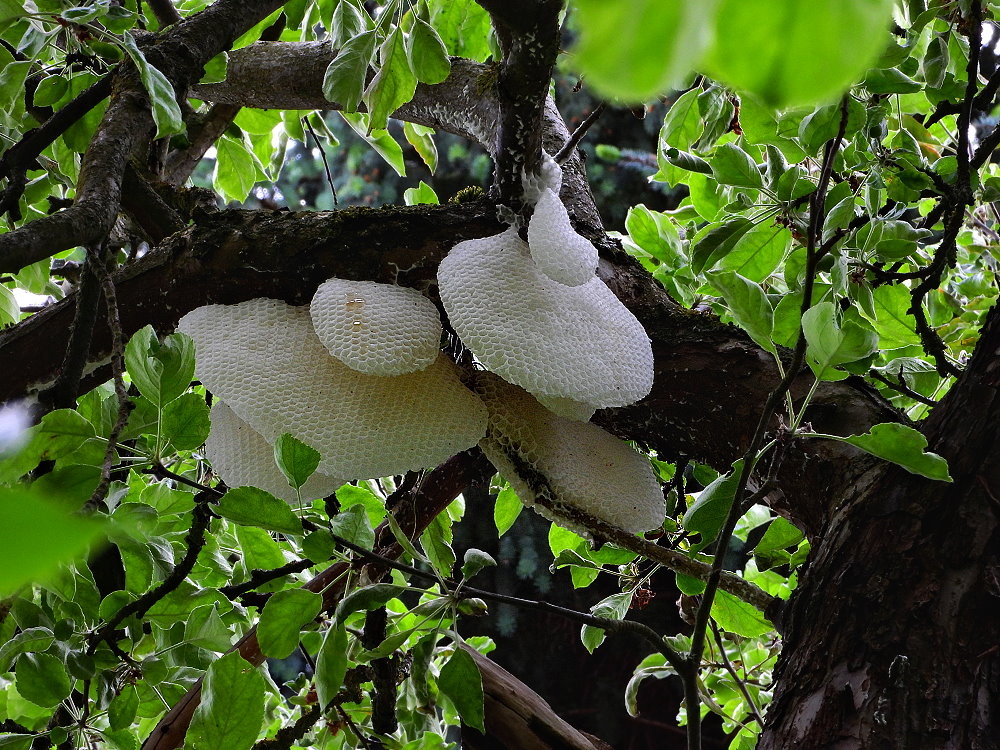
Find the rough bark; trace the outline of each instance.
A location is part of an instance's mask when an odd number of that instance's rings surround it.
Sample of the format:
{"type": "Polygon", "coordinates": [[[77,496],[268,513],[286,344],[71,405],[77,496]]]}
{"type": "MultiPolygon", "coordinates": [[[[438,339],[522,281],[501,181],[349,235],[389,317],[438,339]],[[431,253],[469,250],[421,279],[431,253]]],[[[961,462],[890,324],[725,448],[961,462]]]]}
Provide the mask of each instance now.
{"type": "MultiPolygon", "coordinates": [[[[0,235],[0,272],[15,272],[25,266],[72,247],[102,241],[112,228],[121,202],[123,178],[128,160],[141,145],[148,143],[154,133],[154,124],[147,95],[135,70],[125,66],[115,80],[109,105],[82,162],[73,205],[58,213],[41,218],[16,230],[0,235]]],[[[221,0],[174,27],[145,52],[148,61],[163,72],[176,90],[185,91],[211,58],[230,48],[237,37],[284,4],[282,0],[221,0]]]]}
{"type": "Polygon", "coordinates": [[[967,372],[923,426],[932,450],[948,458],[954,484],[926,480],[896,467],[876,467],[844,489],[840,505],[814,543],[813,556],[785,616],[786,638],[761,749],[829,747],[850,750],[985,750],[996,747],[1000,720],[1000,556],[1000,453],[997,442],[1000,430],[1000,359],[1000,315],[995,308],[967,372]]]}
{"type": "MultiPolygon", "coordinates": [[[[409,285],[434,297],[436,265],[457,241],[500,231],[491,203],[438,206],[394,207],[310,213],[229,211],[199,217],[197,224],[165,241],[159,249],[121,270],[116,279],[123,332],[127,337],[148,323],[161,332],[172,331],[182,314],[209,303],[233,303],[261,296],[280,298],[294,304],[308,303],[317,286],[331,276],[409,285]]],[[[686,455],[724,469],[746,449],[760,408],[778,378],[773,362],[736,328],[721,324],[714,315],[690,311],[677,305],[635,262],[604,240],[600,274],[645,326],[653,342],[657,368],[652,394],[636,405],[600,412],[595,421],[621,436],[640,441],[667,457],[686,455]]],[[[12,329],[0,333],[0,360],[19,363],[0,378],[0,402],[16,399],[43,387],[59,370],[76,299],[72,295],[12,329]]],[[[855,449],[823,440],[789,447],[782,465],[782,494],[773,501],[808,530],[817,530],[838,490],[827,482],[830,470],[844,475],[844,461],[866,467],[855,449]]],[[[875,423],[899,418],[859,380],[827,384],[818,392],[813,420],[817,429],[842,434],[863,432],[875,423]]],[[[89,388],[109,376],[100,366],[109,350],[110,337],[102,320],[95,330],[91,354],[92,376],[83,383],[89,388]]],[[[800,392],[809,387],[810,375],[802,374],[800,392]]]]}

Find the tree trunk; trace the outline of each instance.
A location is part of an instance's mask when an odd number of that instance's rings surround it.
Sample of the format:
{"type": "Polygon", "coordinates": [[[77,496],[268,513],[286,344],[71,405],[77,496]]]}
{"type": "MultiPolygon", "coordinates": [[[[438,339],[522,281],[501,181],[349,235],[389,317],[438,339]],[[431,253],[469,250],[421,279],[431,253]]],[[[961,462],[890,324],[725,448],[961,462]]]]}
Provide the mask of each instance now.
{"type": "Polygon", "coordinates": [[[857,475],[814,543],[812,559],[786,614],[784,651],[775,677],[777,688],[759,747],[765,750],[790,747],[929,750],[998,748],[1000,717],[1000,519],[1000,458],[997,454],[1000,366],[995,354],[1000,344],[1000,316],[994,310],[969,369],[923,427],[931,449],[947,457],[954,484],[929,481],[896,467],[873,467],[857,475]]]}

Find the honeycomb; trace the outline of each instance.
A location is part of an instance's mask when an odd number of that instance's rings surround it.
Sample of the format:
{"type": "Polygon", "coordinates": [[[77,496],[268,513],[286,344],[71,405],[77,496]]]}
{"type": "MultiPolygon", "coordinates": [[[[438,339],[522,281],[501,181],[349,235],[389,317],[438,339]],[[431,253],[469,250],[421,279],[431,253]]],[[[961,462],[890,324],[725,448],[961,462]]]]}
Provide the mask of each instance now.
{"type": "Polygon", "coordinates": [[[648,460],[625,443],[593,424],[565,419],[545,408],[528,393],[488,372],[478,372],[476,376],[476,389],[489,411],[489,430],[480,444],[485,454],[511,485],[522,501],[545,517],[586,534],[586,528],[574,521],[573,509],[579,510],[633,533],[660,527],[665,515],[665,502],[658,480],[648,460]]]}
{"type": "Polygon", "coordinates": [[[499,235],[458,243],[438,268],[439,293],[451,322],[463,342],[488,369],[537,396],[565,398],[601,408],[631,404],[649,394],[653,379],[653,357],[649,339],[640,323],[597,276],[576,288],[560,284],[539,271],[528,255],[528,248],[512,228],[499,235]]]}
{"type": "Polygon", "coordinates": [[[537,173],[522,172],[522,183],[523,197],[525,202],[533,205],[537,203],[543,192],[547,189],[558,195],[560,191],[562,182],[562,170],[559,164],[546,151],[542,150],[541,159],[537,173]]]}
{"type": "Polygon", "coordinates": [[[353,369],[366,374],[387,376],[400,375],[424,369],[438,357],[442,329],[437,307],[416,290],[377,282],[331,279],[319,286],[310,306],[310,313],[316,334],[332,355],[353,369]]]}
{"type": "Polygon", "coordinates": [[[260,298],[234,305],[212,305],[199,308],[182,317],[178,329],[191,337],[197,346],[196,376],[269,443],[286,431],[321,452],[320,472],[349,480],[380,477],[438,465],[451,456],[476,444],[486,431],[486,410],[480,400],[459,381],[457,366],[442,354],[425,370],[390,378],[359,373],[332,357],[314,333],[307,307],[293,307],[276,300],[260,298]]]}
{"type": "MultiPolygon", "coordinates": [[[[220,400],[216,400],[211,411],[212,428],[205,445],[205,453],[216,474],[230,487],[253,486],[267,491],[291,504],[296,502],[295,490],[290,486],[275,462],[273,447],[267,440],[237,416],[235,412],[220,400]]],[[[316,472],[306,482],[301,489],[301,498],[306,501],[330,495],[345,482],[316,472]]]]}
{"type": "Polygon", "coordinates": [[[591,419],[597,408],[590,404],[561,397],[552,397],[540,396],[536,399],[548,409],[558,415],[573,420],[586,422],[591,419]]]}
{"type": "Polygon", "coordinates": [[[598,260],[598,251],[591,242],[577,233],[571,225],[567,210],[555,191],[544,189],[528,225],[527,235],[531,256],[539,270],[554,281],[570,286],[578,286],[593,280],[598,260]]]}

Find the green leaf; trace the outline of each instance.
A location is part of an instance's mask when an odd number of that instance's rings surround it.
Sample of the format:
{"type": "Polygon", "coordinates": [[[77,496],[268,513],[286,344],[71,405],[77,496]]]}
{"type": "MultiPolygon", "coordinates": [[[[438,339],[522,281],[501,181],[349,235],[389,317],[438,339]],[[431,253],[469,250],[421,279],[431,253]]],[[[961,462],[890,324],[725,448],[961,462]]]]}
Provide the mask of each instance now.
{"type": "Polygon", "coordinates": [[[184,640],[196,646],[221,653],[229,650],[232,642],[232,634],[222,620],[216,603],[200,605],[193,609],[185,622],[184,640]]]}
{"type": "Polygon", "coordinates": [[[701,233],[695,238],[692,250],[692,269],[696,273],[701,273],[704,269],[712,267],[734,248],[741,238],[749,232],[754,225],[751,221],[742,217],[738,217],[701,233]]]}
{"type": "Polygon", "coordinates": [[[132,35],[126,31],[121,38],[122,45],[138,69],[144,87],[149,95],[153,118],[156,125],[156,138],[162,138],[171,135],[184,132],[185,128],[182,114],[173,87],[162,72],[148,63],[142,51],[138,48],[132,35]]]}
{"type": "Polygon", "coordinates": [[[46,627],[29,627],[22,631],[5,642],[0,648],[0,673],[9,671],[15,659],[23,653],[45,651],[52,645],[54,637],[52,630],[46,627]]]}
{"type": "Polygon", "coordinates": [[[757,189],[763,187],[763,178],[753,158],[745,151],[734,143],[725,143],[717,148],[715,153],[711,160],[711,169],[716,179],[720,184],[724,184],[757,189]]]}
{"type": "Polygon", "coordinates": [[[698,497],[685,513],[682,524],[686,530],[701,534],[703,546],[717,537],[733,503],[743,462],[740,460],[735,463],[732,471],[717,478],[702,490],[698,497]]]}
{"type": "Polygon", "coordinates": [[[435,205],[440,203],[438,197],[433,189],[423,181],[421,180],[418,188],[407,188],[404,192],[404,200],[406,205],[430,204],[435,205]]]}
{"type": "Polygon", "coordinates": [[[247,198],[258,178],[258,174],[253,155],[243,141],[225,135],[216,141],[216,162],[212,177],[213,187],[227,200],[242,202],[247,198]]]}
{"type": "MultiPolygon", "coordinates": [[[[403,122],[403,129],[406,140],[412,145],[426,165],[431,174],[435,173],[438,162],[438,152],[434,137],[435,132],[432,128],[409,122],[403,122]]],[[[432,189],[434,200],[427,200],[421,202],[434,203],[440,203],[432,189]]]]}
{"type": "Polygon", "coordinates": [[[46,258],[21,269],[15,276],[18,286],[34,294],[44,294],[50,279],[50,260],[46,258]]]}
{"type": "Polygon", "coordinates": [[[451,546],[452,536],[451,522],[446,513],[439,513],[420,536],[421,547],[436,571],[444,578],[450,578],[452,574],[452,569],[456,561],[456,556],[451,546]]]}
{"type": "Polygon", "coordinates": [[[562,549],[555,557],[550,567],[552,571],[565,567],[580,567],[595,570],[600,570],[602,565],[581,555],[580,553],[572,549],[562,549]]]}
{"type": "Polygon", "coordinates": [[[779,517],[771,521],[764,535],[753,549],[756,554],[765,554],[790,547],[802,540],[803,534],[795,525],[783,518],[779,517]]]}
{"type": "Polygon", "coordinates": [[[387,130],[379,130],[371,131],[368,127],[368,115],[359,113],[339,112],[341,116],[356,133],[368,142],[371,147],[390,165],[399,176],[406,176],[404,160],[402,150],[398,143],[394,140],[387,130]]]}
{"type": "Polygon", "coordinates": [[[520,514],[524,507],[516,493],[511,487],[506,486],[497,496],[494,508],[494,520],[498,533],[498,537],[502,537],[512,526],[520,514]]]}
{"type": "Polygon", "coordinates": [[[713,174],[713,167],[708,161],[686,151],[671,147],[662,150],[662,156],[664,161],[673,166],[686,171],[704,174],[713,174]]]}
{"type": "Polygon", "coordinates": [[[406,39],[406,53],[412,70],[418,81],[429,84],[435,84],[445,80],[450,73],[451,65],[444,43],[432,26],[417,17],[409,35],[406,39]]]}
{"type": "Polygon", "coordinates": [[[194,496],[190,491],[177,490],[160,483],[155,483],[143,488],[139,497],[140,501],[156,509],[158,515],[180,514],[190,512],[194,507],[194,496]]]}
{"type": "Polygon", "coordinates": [[[308,479],[317,469],[321,457],[318,451],[288,433],[284,433],[275,441],[274,450],[274,458],[279,468],[291,486],[297,489],[303,486],[308,479]]]}
{"type": "Polygon", "coordinates": [[[24,441],[21,448],[14,455],[6,456],[0,462],[0,484],[8,484],[14,482],[43,461],[53,461],[76,452],[87,440],[95,436],[94,426],[78,412],[70,409],[59,409],[46,414],[39,425],[34,426],[25,432],[18,442],[24,441]]]}
{"type": "Polygon", "coordinates": [[[23,0],[0,0],[0,28],[3,28],[3,24],[7,23],[14,19],[27,15],[29,11],[25,6],[23,0]]]}
{"type": "Polygon", "coordinates": [[[462,568],[462,577],[469,580],[486,567],[495,567],[497,563],[494,558],[484,551],[474,548],[469,548],[466,552],[464,556],[462,568]]]}
{"type": "Polygon", "coordinates": [[[428,0],[430,22],[439,33],[450,55],[468,58],[482,63],[491,53],[487,39],[491,27],[489,15],[485,11],[475,0],[428,0]]]}
{"type": "Polygon", "coordinates": [[[372,549],[375,539],[375,535],[364,506],[359,504],[351,507],[340,513],[331,520],[331,532],[336,535],[368,550],[372,549]]]}
{"type": "Polygon", "coordinates": [[[370,523],[373,528],[379,524],[387,515],[384,501],[363,485],[358,486],[349,484],[345,484],[336,491],[336,498],[340,505],[340,510],[343,511],[360,504],[366,511],[370,523]]]}
{"type": "Polygon", "coordinates": [[[20,695],[39,706],[53,707],[69,696],[72,690],[72,682],[67,672],[63,661],[55,656],[47,653],[26,653],[18,658],[15,670],[15,684],[20,695]]]}
{"type": "Polygon", "coordinates": [[[46,580],[57,571],[58,566],[83,556],[93,542],[101,535],[106,525],[92,518],[84,518],[71,514],[68,510],[29,488],[20,487],[0,488],[0,528],[4,528],[5,540],[0,547],[0,595],[7,595],[28,583],[46,580]]]}
{"type": "Polygon", "coordinates": [[[706,588],[706,582],[696,578],[679,573],[675,573],[676,584],[679,591],[689,596],[694,596],[702,594],[706,588]]]}
{"type": "Polygon", "coordinates": [[[372,611],[385,605],[389,600],[397,597],[408,590],[406,586],[394,584],[381,583],[366,586],[356,590],[344,597],[338,605],[336,611],[337,622],[344,623],[350,614],[360,611],[372,611]]]}
{"type": "Polygon", "coordinates": [[[134,685],[127,684],[122,687],[121,691],[111,702],[108,706],[108,714],[109,728],[113,731],[125,730],[131,726],[136,717],[139,705],[138,693],[134,685]]]}
{"type": "Polygon", "coordinates": [[[315,563],[323,562],[330,559],[334,554],[336,547],[336,543],[333,538],[331,533],[326,529],[320,528],[308,533],[304,538],[302,542],[302,552],[307,558],[315,563]]]}
{"type": "Polygon", "coordinates": [[[385,519],[394,537],[403,549],[413,560],[426,563],[427,559],[418,551],[399,525],[392,513],[385,515],[385,519]]]}
{"type": "Polygon", "coordinates": [[[777,350],[771,339],[773,324],[773,310],[769,301],[760,286],[735,272],[709,274],[709,281],[721,291],[734,321],[749,334],[752,339],[760,346],[773,354],[777,354],[777,350]]]}
{"type": "Polygon", "coordinates": [[[227,77],[229,57],[225,51],[212,58],[205,64],[202,77],[198,83],[204,85],[223,82],[227,77]]]}
{"type": "Polygon", "coordinates": [[[577,64],[587,78],[587,82],[603,95],[634,102],[645,101],[670,88],[680,88],[710,39],[712,22],[716,5],[715,0],[688,2],[681,0],[633,0],[629,2],[606,2],[602,0],[579,0],[576,4],[577,20],[582,36],[573,53],[577,64]]]}
{"type": "Polygon", "coordinates": [[[784,227],[762,223],[753,227],[737,241],[730,251],[715,264],[717,268],[738,273],[749,280],[760,283],[769,277],[783,260],[792,240],[791,231],[784,227]]]}
{"type": "Polygon", "coordinates": [[[405,47],[404,35],[400,28],[396,26],[379,48],[380,68],[369,84],[364,93],[363,98],[370,116],[367,131],[369,135],[373,131],[386,129],[388,117],[400,106],[410,101],[415,91],[417,80],[410,66],[405,47]]]}
{"type": "Polygon", "coordinates": [[[221,516],[241,525],[251,526],[292,535],[299,535],[303,533],[301,521],[296,516],[287,503],[261,489],[247,486],[231,489],[223,496],[215,510],[221,516]]]}
{"type": "Polygon", "coordinates": [[[341,48],[326,69],[322,86],[324,97],[330,101],[338,103],[348,112],[356,112],[365,88],[367,70],[374,55],[377,38],[375,31],[365,31],[352,37],[341,48]]]}
{"type": "Polygon", "coordinates": [[[0,286],[0,328],[19,322],[20,317],[20,307],[18,302],[12,291],[1,283],[0,286]]]}
{"type": "Polygon", "coordinates": [[[262,727],[264,716],[265,682],[258,670],[235,651],[218,659],[210,665],[204,679],[201,701],[194,713],[186,739],[192,750],[249,750],[257,739],[262,727]]]}
{"type": "Polygon", "coordinates": [[[863,84],[871,94],[904,94],[916,92],[922,90],[922,84],[910,78],[896,68],[880,69],[872,69],[865,77],[863,84]]]}
{"type": "Polygon", "coordinates": [[[357,7],[354,3],[346,0],[336,2],[336,7],[331,18],[330,30],[331,42],[335,48],[341,48],[352,38],[364,31],[368,28],[367,18],[363,11],[357,7]]]}
{"type": "Polygon", "coordinates": [[[802,317],[802,326],[807,342],[807,361],[817,378],[821,380],[839,380],[847,377],[847,373],[834,369],[839,365],[862,359],[878,349],[878,335],[858,316],[849,319],[845,314],[842,324],[838,324],[836,317],[836,308],[833,302],[821,302],[808,310],[802,317]]]}
{"type": "Polygon", "coordinates": [[[885,285],[873,290],[873,304],[876,316],[875,329],[879,337],[879,348],[889,350],[920,343],[920,339],[916,331],[916,320],[909,311],[912,302],[908,288],[898,285],[885,285]]]}
{"type": "Polygon", "coordinates": [[[210,431],[210,410],[202,395],[187,392],[169,403],[164,407],[161,425],[162,435],[167,438],[176,450],[192,450],[203,444],[210,431]]]}
{"type": "MultiPolygon", "coordinates": [[[[624,619],[630,608],[633,596],[632,592],[620,592],[607,597],[591,607],[591,613],[595,616],[619,621],[624,619]]],[[[605,641],[605,629],[588,625],[584,625],[581,630],[581,641],[590,654],[605,641]]]]}
{"type": "Polygon", "coordinates": [[[484,734],[484,699],[481,675],[472,656],[457,644],[451,657],[442,667],[437,681],[440,689],[454,704],[463,722],[484,734]]]}
{"type": "Polygon", "coordinates": [[[315,618],[321,612],[323,599],[319,594],[299,588],[276,592],[268,600],[261,613],[257,634],[262,652],[269,657],[279,659],[287,658],[295,649],[299,642],[301,629],[315,618]]]}
{"type": "Polygon", "coordinates": [[[876,424],[868,433],[846,437],[843,440],[873,455],[896,464],[913,473],[936,480],[948,482],[953,481],[949,474],[947,462],[943,457],[931,452],[924,452],[928,444],[924,435],[914,428],[895,423],[876,424]]]}
{"type": "Polygon", "coordinates": [[[0,107],[9,111],[23,111],[23,99],[25,87],[25,80],[31,68],[31,61],[14,61],[5,63],[0,71],[0,107]]]}
{"type": "Polygon", "coordinates": [[[195,349],[193,341],[185,334],[177,333],[166,336],[160,343],[152,327],[148,325],[135,333],[126,346],[125,361],[128,374],[142,395],[159,409],[182,394],[189,386],[194,375],[195,349]]]}
{"type": "Polygon", "coordinates": [[[683,151],[690,150],[691,146],[701,136],[703,128],[698,103],[699,90],[695,88],[685,93],[677,99],[666,113],[659,135],[659,140],[663,143],[683,151]]]}
{"type": "Polygon", "coordinates": [[[751,91],[774,109],[831,101],[847,89],[878,57],[891,40],[888,32],[894,3],[890,0],[838,0],[834,2],[803,2],[799,0],[721,0],[717,13],[714,39],[702,62],[706,73],[736,88],[751,91]]]}
{"type": "Polygon", "coordinates": [[[343,622],[339,622],[328,629],[316,657],[315,682],[320,707],[326,707],[338,692],[345,678],[348,666],[348,636],[343,622]]]}
{"type": "Polygon", "coordinates": [[[712,605],[711,616],[724,631],[750,638],[760,637],[773,632],[774,626],[753,606],[724,591],[718,590],[712,605]]]}

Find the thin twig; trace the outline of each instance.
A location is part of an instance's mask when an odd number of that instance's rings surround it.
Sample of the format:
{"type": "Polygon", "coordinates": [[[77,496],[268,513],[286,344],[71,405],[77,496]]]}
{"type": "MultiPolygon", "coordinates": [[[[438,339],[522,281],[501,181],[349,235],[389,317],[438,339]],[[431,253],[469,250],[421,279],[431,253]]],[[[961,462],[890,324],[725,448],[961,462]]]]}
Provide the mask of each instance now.
{"type": "Polygon", "coordinates": [[[184,541],[186,552],[182,559],[159,585],[123,607],[104,625],[92,634],[88,653],[93,653],[101,641],[113,643],[115,630],[126,619],[134,615],[140,618],[159,601],[179,586],[192,571],[205,541],[205,533],[210,523],[212,516],[209,503],[211,496],[207,493],[200,493],[195,498],[196,505],[192,513],[192,523],[184,541]]]}
{"type": "Polygon", "coordinates": [[[17,143],[10,147],[0,158],[0,178],[6,177],[9,181],[0,198],[0,215],[7,212],[17,212],[18,202],[27,183],[26,172],[34,167],[36,158],[68,129],[102,101],[110,95],[112,86],[112,71],[86,89],[59,110],[38,128],[30,131],[17,143]]]}
{"type": "Polygon", "coordinates": [[[290,726],[284,727],[278,731],[273,739],[263,739],[254,744],[253,750],[289,750],[294,745],[322,718],[323,712],[318,704],[314,704],[308,710],[304,710],[299,718],[290,726]]]}
{"type": "Polygon", "coordinates": [[[240,584],[236,584],[220,587],[218,592],[230,599],[235,599],[268,582],[306,570],[316,564],[308,559],[301,559],[273,569],[253,569],[250,573],[248,580],[240,584]]]}
{"type": "Polygon", "coordinates": [[[107,320],[112,342],[111,365],[116,396],[118,400],[117,418],[109,436],[104,455],[99,483],[83,507],[86,512],[93,512],[104,499],[110,484],[111,473],[115,458],[115,447],[119,436],[127,423],[129,416],[134,405],[128,396],[124,378],[124,357],[125,343],[119,315],[115,286],[108,266],[113,260],[105,242],[99,250],[91,250],[89,264],[93,273],[97,275],[104,295],[107,314],[107,320]]]}
{"type": "Polygon", "coordinates": [[[325,151],[320,142],[313,127],[309,121],[308,116],[301,120],[312,137],[323,162],[326,178],[332,194],[334,206],[338,206],[338,200],[336,190],[333,181],[332,175],[325,151]]]}
{"type": "Polygon", "coordinates": [[[160,479],[168,479],[193,488],[199,491],[212,494],[217,498],[221,497],[226,493],[217,488],[206,485],[195,481],[171,471],[159,463],[154,463],[146,472],[160,479]]]}
{"type": "Polygon", "coordinates": [[[181,16],[170,0],[146,0],[149,7],[159,23],[161,28],[178,22],[182,20],[181,16]]]}
{"type": "Polygon", "coordinates": [[[376,750],[382,747],[381,743],[374,743],[360,729],[339,704],[336,708],[343,722],[347,725],[357,738],[367,750],[376,750]]]}
{"type": "Polygon", "coordinates": [[[606,102],[600,102],[587,116],[573,132],[559,152],[555,155],[554,159],[558,164],[562,164],[570,157],[590,128],[602,114],[606,107],[606,102]]]}
{"type": "Polygon", "coordinates": [[[40,401],[46,406],[53,409],[72,408],[75,403],[80,381],[90,354],[92,336],[97,317],[101,293],[101,286],[98,274],[92,262],[84,265],[81,272],[80,283],[75,296],[76,306],[67,346],[60,373],[54,384],[40,395],[40,401]]]}
{"type": "Polygon", "coordinates": [[[873,369],[869,373],[869,377],[879,381],[891,389],[896,391],[916,401],[929,406],[936,406],[938,402],[917,392],[905,384],[902,374],[900,373],[898,382],[894,382],[881,373],[873,369]]]}
{"type": "Polygon", "coordinates": [[[763,718],[755,702],[746,687],[745,680],[739,676],[728,657],[725,650],[725,646],[718,628],[714,622],[710,623],[714,638],[718,647],[723,666],[733,679],[748,705],[750,710],[750,714],[753,720],[757,722],[759,726],[763,727],[763,718]]]}
{"type": "MultiPolygon", "coordinates": [[[[461,590],[461,598],[480,598],[508,604],[522,608],[547,612],[587,625],[618,633],[629,633],[647,642],[663,655],[676,670],[685,669],[684,659],[679,654],[666,644],[662,636],[650,627],[638,622],[600,617],[559,606],[546,601],[529,600],[471,587],[463,584],[461,590]]],[[[401,571],[430,582],[440,582],[437,575],[377,554],[334,534],[333,539],[340,545],[373,562],[401,571]]],[[[459,588],[460,582],[450,579],[444,579],[444,583],[453,591],[459,588]]]]}
{"type": "MultiPolygon", "coordinates": [[[[683,673],[686,709],[688,716],[688,750],[700,750],[701,744],[697,676],[704,650],[712,605],[723,573],[724,555],[720,552],[725,549],[739,519],[747,486],[772,418],[798,374],[805,358],[806,341],[801,325],[793,356],[783,378],[767,399],[749,446],[743,457],[743,464],[732,504],[718,536],[718,550],[695,617],[688,660],[690,668],[683,673]]],[[[825,218],[825,201],[834,159],[844,138],[848,117],[848,99],[842,99],[840,124],[836,136],[827,143],[816,190],[810,195],[810,213],[806,249],[807,260],[801,312],[803,316],[812,305],[812,292],[821,250],[816,247],[825,218]]]]}

